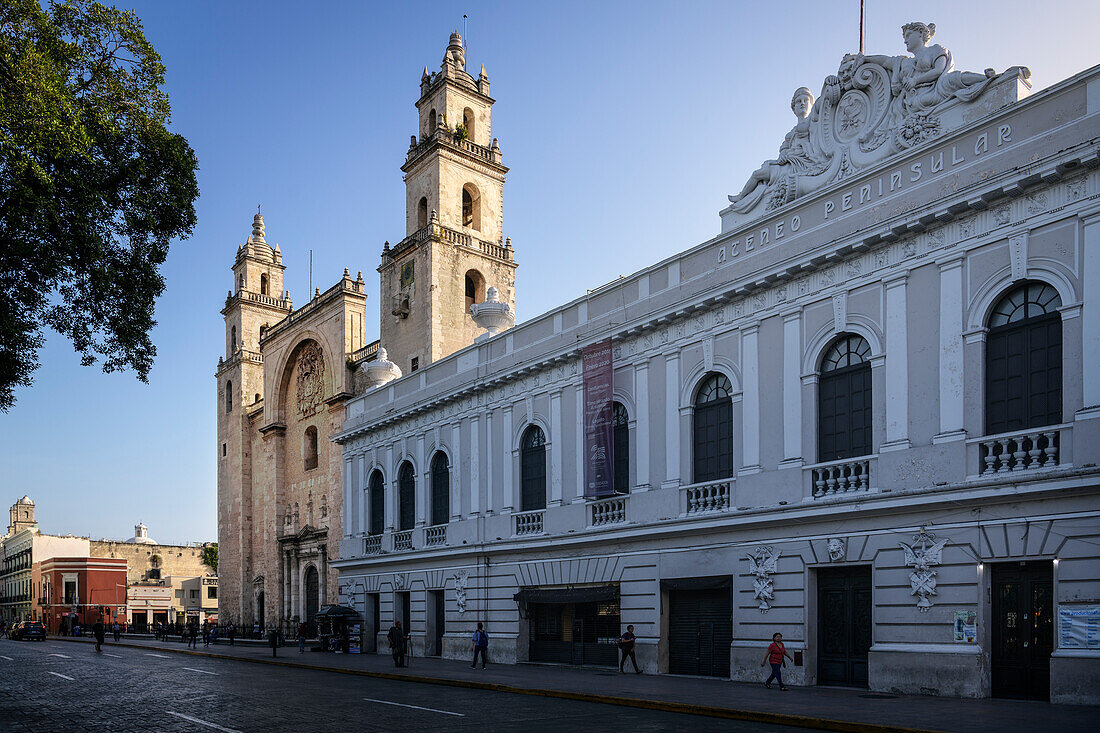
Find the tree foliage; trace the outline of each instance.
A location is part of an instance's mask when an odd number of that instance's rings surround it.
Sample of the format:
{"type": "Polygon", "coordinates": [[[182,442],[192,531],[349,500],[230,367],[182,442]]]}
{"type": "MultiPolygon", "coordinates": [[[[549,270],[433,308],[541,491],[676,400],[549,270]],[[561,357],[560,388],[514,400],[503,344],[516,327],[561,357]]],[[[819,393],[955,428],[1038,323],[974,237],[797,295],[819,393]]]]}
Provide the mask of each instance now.
{"type": "Polygon", "coordinates": [[[218,543],[207,543],[203,546],[201,555],[202,563],[210,568],[217,574],[218,568],[218,543]]]}
{"type": "Polygon", "coordinates": [[[145,382],[157,351],[151,339],[155,301],[165,288],[160,268],[167,257],[170,239],[189,237],[195,223],[194,202],[198,196],[196,156],[185,138],[166,129],[171,113],[160,57],[145,38],[137,15],[85,0],[53,1],[45,11],[37,0],[0,1],[0,411],[13,406],[15,387],[31,385],[47,326],[69,339],[86,367],[101,360],[104,372],[131,369],[145,382]]]}

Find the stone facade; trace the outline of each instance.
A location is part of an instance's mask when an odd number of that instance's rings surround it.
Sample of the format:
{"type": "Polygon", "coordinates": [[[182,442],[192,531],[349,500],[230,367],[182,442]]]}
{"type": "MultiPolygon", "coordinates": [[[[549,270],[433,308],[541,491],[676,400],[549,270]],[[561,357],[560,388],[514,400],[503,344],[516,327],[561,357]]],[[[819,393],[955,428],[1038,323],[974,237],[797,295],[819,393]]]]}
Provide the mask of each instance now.
{"type": "MultiPolygon", "coordinates": [[[[267,244],[265,219],[257,212],[248,241],[238,249],[233,269],[234,285],[225,303],[226,352],[217,369],[219,560],[219,604],[221,620],[246,625],[294,625],[336,598],[336,575],[329,562],[339,556],[339,534],[331,531],[342,523],[342,455],[330,439],[343,427],[345,400],[366,387],[356,370],[376,360],[380,342],[365,343],[365,287],[361,273],[354,281],[348,274],[326,292],[315,291],[307,305],[295,310],[284,285],[280,246],[267,244]]],[[[462,39],[454,35],[439,73],[423,75],[418,103],[420,140],[414,135],[403,170],[409,199],[405,240],[383,250],[380,271],[381,342],[405,373],[441,358],[472,342],[481,332],[469,316],[469,304],[484,301],[489,285],[498,285],[502,300],[514,305],[514,263],[510,243],[502,241],[502,194],[505,172],[496,140],[491,140],[489,82],[484,70],[477,79],[466,73],[462,39]],[[466,139],[457,129],[465,118],[466,139]]]]}
{"type": "Polygon", "coordinates": [[[1069,615],[1096,606],[1100,559],[1092,538],[1100,527],[1100,237],[1100,72],[1091,69],[1028,98],[1027,69],[971,75],[951,70],[949,54],[926,46],[934,28],[912,23],[904,31],[911,55],[847,57],[817,98],[795,104],[799,120],[776,161],[769,161],[721,214],[723,233],[649,268],[349,400],[342,432],[344,485],[339,599],[363,613],[369,631],[406,616],[416,652],[465,659],[475,622],[486,622],[494,662],[549,660],[614,664],[613,637],[634,623],[645,670],[759,680],[761,657],[773,632],[781,631],[796,660],[787,675],[794,684],[856,683],[875,690],[978,697],[1011,693],[1095,705],[1100,652],[1068,634],[1069,615]],[[997,429],[990,374],[996,318],[1024,286],[1041,295],[1057,375],[1042,419],[1018,429],[997,429]],[[594,343],[593,333],[613,338],[613,399],[623,407],[629,478],[625,494],[586,497],[582,348],[594,343]],[[844,344],[852,345],[838,374],[860,374],[862,448],[856,453],[828,448],[856,431],[825,420],[844,344]],[[1013,679],[996,651],[1030,633],[1043,644],[1028,680],[1013,679]],[[1043,612],[1006,610],[1007,597],[1022,593],[1043,612]],[[727,433],[705,427],[716,409],[727,433]],[[920,72],[932,81],[905,85],[920,72]]]}

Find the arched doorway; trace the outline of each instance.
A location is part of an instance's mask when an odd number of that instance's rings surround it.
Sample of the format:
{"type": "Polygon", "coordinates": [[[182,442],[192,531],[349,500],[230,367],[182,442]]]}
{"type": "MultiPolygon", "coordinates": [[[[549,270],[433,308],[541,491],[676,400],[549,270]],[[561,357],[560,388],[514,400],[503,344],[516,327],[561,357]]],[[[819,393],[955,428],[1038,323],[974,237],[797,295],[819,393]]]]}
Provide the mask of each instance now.
{"type": "Polygon", "coordinates": [[[305,619],[310,629],[310,635],[314,636],[314,620],[319,610],[320,603],[319,584],[319,575],[316,567],[311,565],[307,568],[304,581],[305,593],[305,619]]]}
{"type": "Polygon", "coordinates": [[[257,596],[257,600],[256,619],[262,633],[265,628],[265,596],[264,591],[260,590],[257,596]]]}

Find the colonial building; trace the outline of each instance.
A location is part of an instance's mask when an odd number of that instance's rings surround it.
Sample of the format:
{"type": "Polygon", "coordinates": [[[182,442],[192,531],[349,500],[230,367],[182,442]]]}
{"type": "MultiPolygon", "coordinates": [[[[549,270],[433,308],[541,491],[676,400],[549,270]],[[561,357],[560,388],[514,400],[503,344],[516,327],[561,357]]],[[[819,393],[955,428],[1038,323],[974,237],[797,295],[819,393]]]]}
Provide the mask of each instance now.
{"type": "Polygon", "coordinates": [[[281,248],[267,244],[264,217],[255,214],[252,233],[237,251],[233,269],[233,285],[223,309],[227,349],[217,368],[220,620],[268,626],[311,619],[321,606],[336,600],[336,575],[329,563],[338,557],[342,516],[342,457],[330,439],[343,427],[345,401],[372,381],[370,370],[391,374],[416,371],[471,343],[480,330],[474,325],[468,306],[486,300],[489,285],[496,285],[503,305],[514,307],[514,263],[510,241],[503,239],[502,198],[505,172],[498,143],[491,135],[489,80],[483,67],[476,78],[465,70],[465,49],[458,33],[452,35],[439,73],[424,72],[420,84],[418,134],[412,137],[403,170],[407,193],[406,236],[395,246],[384,244],[379,271],[381,332],[389,352],[365,342],[365,286],[361,273],[353,280],[346,269],[343,278],[323,293],[315,290],[307,304],[295,310],[284,285],[281,248]]]}
{"type": "Polygon", "coordinates": [[[88,554],[89,540],[85,537],[52,535],[41,532],[38,525],[35,502],[26,495],[9,508],[10,522],[7,533],[0,541],[0,617],[9,624],[20,620],[41,619],[40,584],[35,582],[35,569],[38,564],[55,556],[88,554]]]}
{"type": "Polygon", "coordinates": [[[346,400],[346,421],[333,438],[344,450],[339,599],[363,613],[369,630],[405,620],[417,654],[465,657],[475,622],[486,621],[493,660],[615,664],[615,639],[628,622],[639,633],[639,659],[648,671],[759,680],[759,661],[773,632],[782,632],[796,660],[790,674],[796,684],[838,684],[938,695],[1035,697],[1065,702],[1100,702],[1099,605],[1100,435],[1100,69],[1090,69],[1032,96],[1026,68],[971,73],[955,70],[949,50],[929,42],[936,28],[915,22],[902,30],[909,54],[847,55],[816,96],[806,87],[793,94],[795,123],[779,148],[722,211],[719,236],[394,380],[346,400]],[[594,403],[605,368],[611,388],[594,403]],[[585,359],[605,347],[611,359],[585,359]]]}

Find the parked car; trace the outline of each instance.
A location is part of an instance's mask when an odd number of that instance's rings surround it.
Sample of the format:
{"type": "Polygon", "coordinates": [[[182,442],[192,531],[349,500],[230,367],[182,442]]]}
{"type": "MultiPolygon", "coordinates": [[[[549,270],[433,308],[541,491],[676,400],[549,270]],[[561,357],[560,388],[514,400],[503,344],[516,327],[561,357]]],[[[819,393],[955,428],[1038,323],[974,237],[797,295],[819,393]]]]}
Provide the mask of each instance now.
{"type": "Polygon", "coordinates": [[[42,623],[34,621],[24,621],[15,624],[11,631],[10,638],[13,640],[21,640],[36,639],[40,641],[44,641],[46,636],[46,631],[45,627],[42,623]]]}

